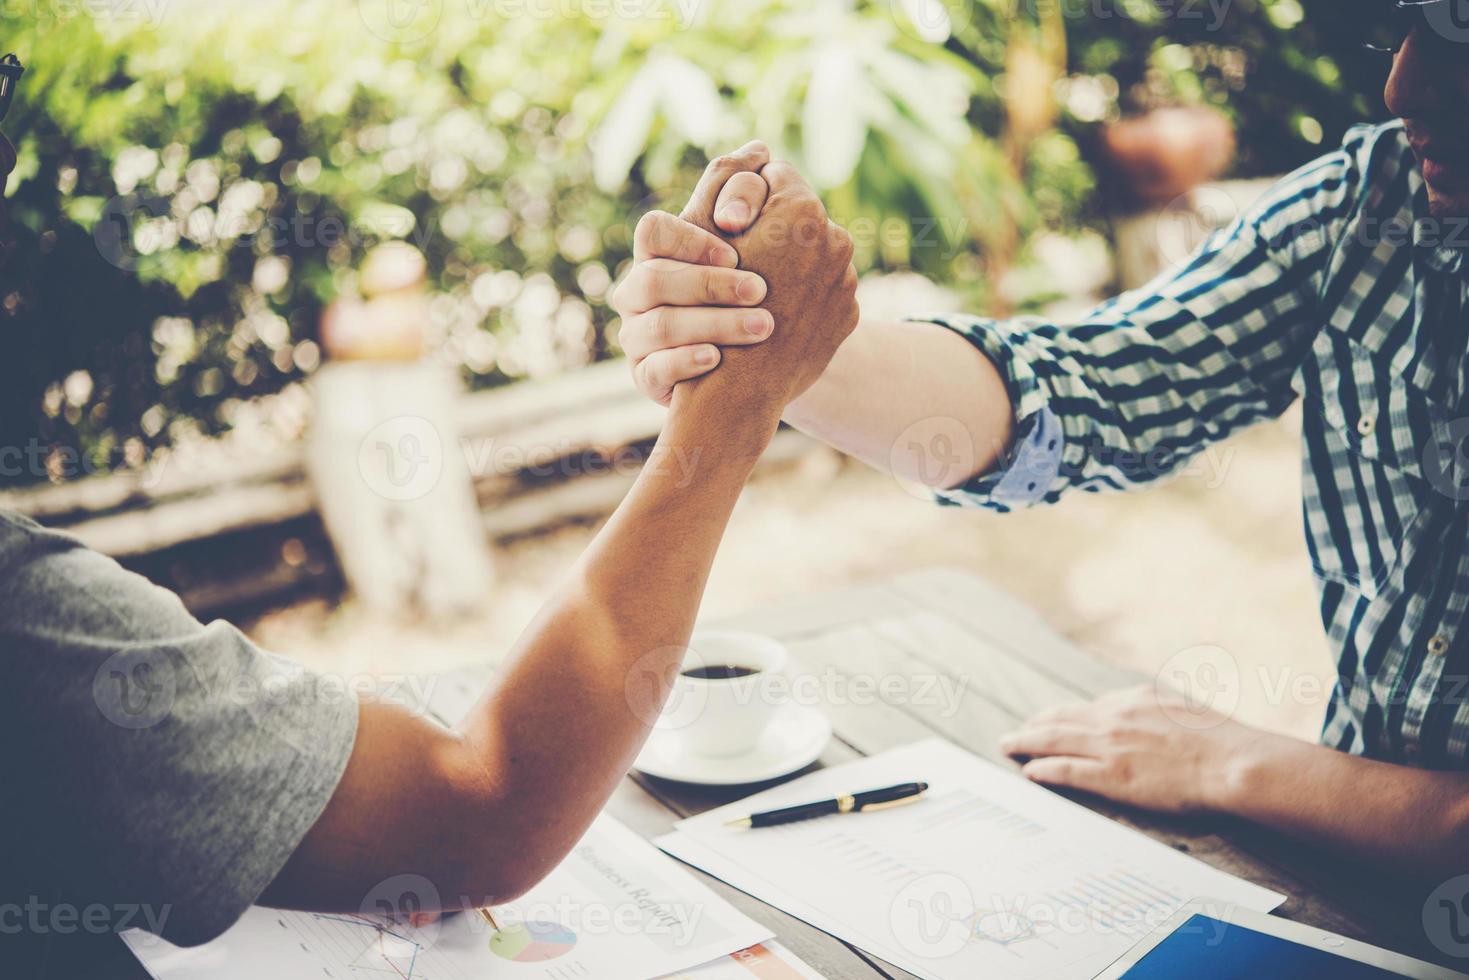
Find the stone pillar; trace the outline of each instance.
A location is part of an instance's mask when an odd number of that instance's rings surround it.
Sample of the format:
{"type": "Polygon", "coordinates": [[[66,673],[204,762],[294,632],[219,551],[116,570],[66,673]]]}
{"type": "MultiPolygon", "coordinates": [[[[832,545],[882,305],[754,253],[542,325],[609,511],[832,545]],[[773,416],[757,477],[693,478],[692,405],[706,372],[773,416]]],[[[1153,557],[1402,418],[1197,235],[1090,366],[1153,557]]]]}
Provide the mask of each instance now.
{"type": "Polygon", "coordinates": [[[372,610],[393,616],[444,616],[467,612],[485,600],[493,580],[491,558],[454,414],[463,384],[454,368],[433,364],[423,358],[428,315],[424,259],[412,246],[395,242],[372,250],[360,271],[361,296],[337,300],[323,315],[322,340],[328,360],[313,378],[316,414],[307,449],[307,464],[327,529],[353,593],[372,610]]]}

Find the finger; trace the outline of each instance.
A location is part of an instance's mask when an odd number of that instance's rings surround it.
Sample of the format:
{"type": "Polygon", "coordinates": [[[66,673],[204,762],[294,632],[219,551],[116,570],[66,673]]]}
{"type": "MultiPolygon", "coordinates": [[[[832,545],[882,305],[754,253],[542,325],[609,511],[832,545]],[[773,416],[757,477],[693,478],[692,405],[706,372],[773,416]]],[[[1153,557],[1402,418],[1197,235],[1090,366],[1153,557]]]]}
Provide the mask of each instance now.
{"type": "Polygon", "coordinates": [[[622,316],[636,315],[663,306],[752,306],[762,301],[767,293],[764,279],[755,273],[711,266],[687,264],[666,259],[651,259],[637,265],[618,288],[612,304],[622,316]]]}
{"type": "Polygon", "coordinates": [[[715,235],[695,225],[662,211],[649,211],[639,220],[634,233],[634,260],[640,262],[651,258],[660,257],[689,263],[714,265],[732,268],[738,266],[738,256],[733,247],[715,235]]]}
{"type": "Polygon", "coordinates": [[[667,404],[674,386],[682,381],[701,376],[716,367],[720,360],[720,349],[712,345],[695,346],[660,350],[648,355],[638,362],[634,370],[635,381],[640,390],[649,397],[662,404],[667,404]]]}
{"type": "Polygon", "coordinates": [[[681,215],[684,219],[712,232],[717,228],[713,220],[714,208],[720,192],[726,183],[734,174],[747,171],[756,173],[769,162],[770,156],[768,148],[763,142],[756,140],[748,143],[732,153],[715,158],[706,168],[689,201],[681,215]]]}
{"type": "Polygon", "coordinates": [[[758,215],[765,202],[769,188],[764,178],[754,172],[742,172],[732,176],[720,191],[714,211],[715,221],[720,230],[732,234],[745,231],[758,215]]]}
{"type": "MultiPolygon", "coordinates": [[[[1116,688],[1106,691],[1095,698],[1092,704],[1102,706],[1149,702],[1154,700],[1159,691],[1159,686],[1151,684],[1116,688]]],[[[1172,690],[1164,685],[1163,690],[1172,690]]]]}
{"type": "Polygon", "coordinates": [[[1000,749],[1012,758],[1055,756],[1096,756],[1096,736],[1094,732],[1076,725],[1064,724],[1030,726],[1008,734],[1001,739],[1000,749]]]}
{"type": "Polygon", "coordinates": [[[1094,712],[1092,703],[1079,701],[1074,703],[1057,705],[1045,709],[1037,713],[1026,721],[1026,727],[1035,727],[1051,725],[1059,723],[1072,723],[1079,722],[1090,717],[1094,712]]]}
{"type": "Polygon", "coordinates": [[[797,193],[815,195],[814,191],[792,164],[786,161],[775,161],[766,165],[760,172],[768,185],[770,196],[780,194],[784,195],[797,193]]]}
{"type": "Polygon", "coordinates": [[[1033,760],[1022,766],[1022,774],[1032,781],[1049,786],[1071,788],[1104,795],[1113,787],[1105,764],[1095,759],[1059,756],[1033,760]]]}
{"type": "Polygon", "coordinates": [[[700,344],[741,345],[756,343],[767,338],[773,329],[773,317],[767,310],[717,307],[682,307],[664,306],[623,320],[617,341],[629,358],[640,359],[660,350],[700,344]]]}

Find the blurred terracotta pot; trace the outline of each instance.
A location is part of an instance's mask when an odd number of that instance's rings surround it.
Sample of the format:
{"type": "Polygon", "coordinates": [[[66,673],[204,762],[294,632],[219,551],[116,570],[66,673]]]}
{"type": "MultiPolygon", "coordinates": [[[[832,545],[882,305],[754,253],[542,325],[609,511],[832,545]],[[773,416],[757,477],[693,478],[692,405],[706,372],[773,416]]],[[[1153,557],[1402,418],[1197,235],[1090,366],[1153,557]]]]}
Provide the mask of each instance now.
{"type": "Polygon", "coordinates": [[[1104,149],[1139,201],[1148,204],[1166,203],[1225,173],[1234,159],[1236,142],[1233,125],[1223,113],[1210,107],[1160,109],[1106,125],[1103,134],[1104,149]]]}
{"type": "Polygon", "coordinates": [[[321,323],[321,339],[328,356],[336,360],[396,361],[407,362],[416,361],[423,355],[429,314],[426,263],[421,253],[411,245],[395,242],[377,246],[368,253],[359,274],[359,288],[364,298],[344,297],[335,301],[324,311],[321,323]]]}

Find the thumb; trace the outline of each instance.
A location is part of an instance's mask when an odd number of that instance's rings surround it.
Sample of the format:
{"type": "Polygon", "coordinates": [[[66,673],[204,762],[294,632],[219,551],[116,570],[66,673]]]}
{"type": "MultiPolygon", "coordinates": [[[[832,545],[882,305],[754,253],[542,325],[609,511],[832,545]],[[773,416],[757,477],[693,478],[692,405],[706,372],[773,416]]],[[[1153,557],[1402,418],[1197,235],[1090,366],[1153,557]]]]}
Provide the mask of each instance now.
{"type": "Polygon", "coordinates": [[[745,231],[754,223],[767,199],[769,188],[764,178],[754,172],[739,172],[730,178],[719,195],[715,210],[715,220],[722,232],[731,235],[737,235],[745,231]]]}
{"type": "Polygon", "coordinates": [[[757,172],[770,161],[769,148],[761,141],[757,140],[746,144],[734,152],[717,157],[707,166],[682,214],[682,218],[710,232],[717,234],[719,230],[714,219],[715,210],[720,194],[728,180],[739,172],[757,172]]]}

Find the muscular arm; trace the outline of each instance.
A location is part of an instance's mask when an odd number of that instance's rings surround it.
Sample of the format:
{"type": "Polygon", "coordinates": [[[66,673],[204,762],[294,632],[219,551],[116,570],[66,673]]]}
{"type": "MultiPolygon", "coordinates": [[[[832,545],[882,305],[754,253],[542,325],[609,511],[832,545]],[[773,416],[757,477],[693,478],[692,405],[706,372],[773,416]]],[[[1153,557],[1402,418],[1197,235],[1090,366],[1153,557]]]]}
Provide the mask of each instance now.
{"type": "Polygon", "coordinates": [[[318,910],[356,910],[375,885],[397,873],[412,872],[432,881],[446,909],[503,902],[523,892],[559,862],[588,826],[629,767],[656,717],[691,633],[711,563],[732,508],[756,459],[776,428],[779,408],[748,401],[739,405],[692,391],[675,409],[633,489],[529,629],[502,672],[456,732],[442,729],[424,718],[387,704],[362,704],[358,739],[344,777],[329,806],[265,896],[267,905],[318,910]]]}
{"type": "MultiPolygon", "coordinates": [[[[674,392],[667,424],[632,490],[522,640],[506,668],[457,732],[446,731],[388,705],[363,705],[358,742],[335,798],[264,898],[268,903],[314,909],[355,909],[384,878],[407,871],[430,879],[445,909],[502,902],[525,891],[555,866],[582,835],[630,765],[656,719],[683,656],[717,546],[745,480],[778,426],[781,410],[820,373],[857,321],[849,237],[831,225],[815,194],[787,167],[770,167],[771,199],[760,222],[733,241],[742,264],[762,274],[767,311],[783,328],[775,337],[730,359],[724,370],[674,392]],[[774,231],[797,227],[813,232],[809,246],[793,258],[777,253],[774,231]]],[[[732,171],[766,163],[764,146],[719,161],[713,177],[694,192],[702,217],[703,249],[734,250],[711,234],[714,196],[732,171]]]]}

